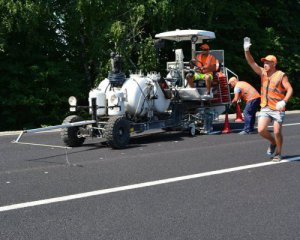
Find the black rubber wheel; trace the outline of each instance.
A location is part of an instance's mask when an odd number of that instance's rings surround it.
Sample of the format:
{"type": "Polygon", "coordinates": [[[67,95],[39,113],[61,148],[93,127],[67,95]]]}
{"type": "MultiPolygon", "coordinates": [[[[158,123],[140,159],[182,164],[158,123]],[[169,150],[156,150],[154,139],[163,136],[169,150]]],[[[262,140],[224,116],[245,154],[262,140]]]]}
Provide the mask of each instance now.
{"type": "MultiPolygon", "coordinates": [[[[73,147],[78,147],[82,145],[84,143],[85,139],[86,138],[80,137],[78,137],[78,133],[81,127],[75,126],[77,127],[71,127],[62,129],[61,133],[61,137],[66,146],[73,147]]],[[[71,115],[64,119],[63,124],[71,123],[75,122],[84,121],[82,120],[84,119],[79,116],[75,115],[71,115]]]]}
{"type": "Polygon", "coordinates": [[[189,134],[192,138],[193,137],[196,135],[196,131],[195,127],[189,127],[188,132],[189,130],[189,134]]]}
{"type": "Polygon", "coordinates": [[[105,135],[107,142],[112,148],[119,149],[125,148],[129,142],[130,136],[130,126],[129,122],[126,118],[119,116],[114,116],[109,119],[106,126],[105,127],[105,135]]]}

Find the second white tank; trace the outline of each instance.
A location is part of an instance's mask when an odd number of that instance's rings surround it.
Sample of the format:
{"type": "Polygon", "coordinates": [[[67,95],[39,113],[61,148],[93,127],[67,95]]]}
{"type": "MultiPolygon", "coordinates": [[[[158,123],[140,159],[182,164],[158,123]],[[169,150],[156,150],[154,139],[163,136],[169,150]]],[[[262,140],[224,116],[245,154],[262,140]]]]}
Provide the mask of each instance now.
{"type": "Polygon", "coordinates": [[[135,116],[142,116],[146,115],[149,110],[155,111],[160,113],[166,111],[170,104],[170,99],[166,99],[160,87],[157,82],[158,76],[154,74],[150,76],[145,77],[137,74],[131,74],[129,79],[127,79],[123,85],[121,90],[125,95],[125,108],[127,112],[135,116]]]}

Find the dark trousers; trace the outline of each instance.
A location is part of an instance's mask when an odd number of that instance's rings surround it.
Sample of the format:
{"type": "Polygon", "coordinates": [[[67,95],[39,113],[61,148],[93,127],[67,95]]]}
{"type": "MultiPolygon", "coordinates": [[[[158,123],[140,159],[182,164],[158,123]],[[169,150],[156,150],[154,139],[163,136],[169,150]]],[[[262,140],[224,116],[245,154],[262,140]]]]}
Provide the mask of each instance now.
{"type": "Polygon", "coordinates": [[[260,98],[258,98],[247,102],[247,103],[243,112],[244,116],[244,128],[243,130],[247,132],[252,132],[254,129],[255,122],[257,109],[260,104],[260,98]]]}

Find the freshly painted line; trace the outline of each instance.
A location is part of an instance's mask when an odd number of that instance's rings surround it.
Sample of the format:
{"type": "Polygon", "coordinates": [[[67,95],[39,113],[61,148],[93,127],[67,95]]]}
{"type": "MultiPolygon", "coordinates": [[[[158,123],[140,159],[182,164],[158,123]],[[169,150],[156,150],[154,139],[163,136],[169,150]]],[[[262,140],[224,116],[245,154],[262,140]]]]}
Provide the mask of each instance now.
{"type": "Polygon", "coordinates": [[[163,184],[167,184],[177,182],[193,179],[216,175],[233,172],[249,169],[257,168],[276,164],[280,164],[300,160],[300,156],[295,157],[283,160],[280,162],[266,162],[248,165],[230,168],[213,171],[183,176],[165,179],[154,181],[141,183],[130,185],[117,187],[113,188],[94,191],[65,196],[47,199],[35,201],[16,204],[5,206],[0,207],[0,212],[8,211],[13,210],[24,208],[37,206],[67,201],[84,198],[106,194],[111,193],[124,191],[142,188],[154,186],[163,184]]]}
{"type": "MultiPolygon", "coordinates": [[[[293,123],[289,124],[283,124],[283,126],[289,126],[300,125],[300,123],[293,123]]],[[[273,126],[272,125],[272,127],[273,127],[273,126]]]]}
{"type": "MultiPolygon", "coordinates": [[[[210,135],[215,135],[220,134],[223,132],[221,131],[214,131],[207,134],[210,135]]],[[[233,129],[229,132],[231,133],[238,132],[244,129],[241,129],[243,128],[239,129],[233,129]]]]}
{"type": "MultiPolygon", "coordinates": [[[[293,123],[289,124],[284,124],[281,126],[293,126],[300,125],[300,123],[293,123]]],[[[223,131],[212,131],[214,132],[210,132],[209,135],[212,135],[219,134],[223,131]]],[[[244,129],[235,129],[231,130],[231,132],[235,132],[243,130],[244,129]]],[[[273,126],[271,125],[269,125],[268,128],[273,128],[273,126]]],[[[253,128],[256,129],[257,129],[257,127],[253,128]]]]}
{"type": "MultiPolygon", "coordinates": [[[[22,132],[20,131],[13,131],[11,132],[0,132],[0,137],[3,136],[19,135],[22,132]]],[[[283,126],[289,126],[300,125],[300,123],[293,123],[289,124],[283,124],[283,126]]],[[[52,132],[57,132],[60,130],[50,130],[52,131],[47,131],[39,133],[40,134],[52,132]]],[[[222,131],[217,131],[210,133],[211,135],[216,134],[218,134],[222,131]]],[[[271,128],[274,126],[268,126],[271,128]]],[[[242,130],[240,129],[234,129],[237,130],[242,130]]]]}

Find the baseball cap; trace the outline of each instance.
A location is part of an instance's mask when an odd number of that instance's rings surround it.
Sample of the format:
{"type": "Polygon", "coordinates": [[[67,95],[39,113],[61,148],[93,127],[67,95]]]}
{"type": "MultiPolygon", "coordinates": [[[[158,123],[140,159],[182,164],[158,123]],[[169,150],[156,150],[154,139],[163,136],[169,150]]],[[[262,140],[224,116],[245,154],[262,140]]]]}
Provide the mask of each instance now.
{"type": "Polygon", "coordinates": [[[273,55],[269,55],[264,58],[261,58],[262,63],[263,62],[266,61],[270,61],[276,63],[277,63],[277,58],[273,55]]]}
{"type": "Polygon", "coordinates": [[[200,49],[205,50],[209,50],[210,49],[208,44],[204,44],[200,46],[200,49]]]}

